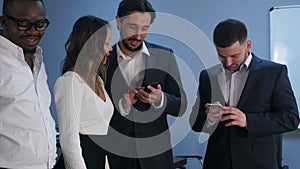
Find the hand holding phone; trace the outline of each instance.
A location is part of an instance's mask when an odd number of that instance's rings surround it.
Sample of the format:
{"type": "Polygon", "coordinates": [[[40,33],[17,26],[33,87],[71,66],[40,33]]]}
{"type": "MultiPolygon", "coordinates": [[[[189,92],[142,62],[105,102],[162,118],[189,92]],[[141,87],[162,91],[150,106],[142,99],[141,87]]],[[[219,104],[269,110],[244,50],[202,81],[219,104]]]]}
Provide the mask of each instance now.
{"type": "MultiPolygon", "coordinates": [[[[148,86],[152,86],[153,88],[157,88],[159,83],[157,82],[155,82],[148,85],[148,86]]],[[[145,92],[149,93],[152,91],[147,88],[147,87],[147,85],[144,89],[145,92]]]]}

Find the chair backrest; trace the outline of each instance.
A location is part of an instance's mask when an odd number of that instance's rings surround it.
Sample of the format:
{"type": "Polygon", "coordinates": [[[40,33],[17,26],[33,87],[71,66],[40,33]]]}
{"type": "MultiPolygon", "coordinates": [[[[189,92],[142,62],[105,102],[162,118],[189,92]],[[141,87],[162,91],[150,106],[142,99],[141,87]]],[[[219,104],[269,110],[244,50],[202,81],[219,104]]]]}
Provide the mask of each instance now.
{"type": "Polygon", "coordinates": [[[277,134],[276,136],[275,134],[275,139],[277,147],[278,152],[277,153],[277,162],[279,167],[282,167],[282,159],[283,161],[282,152],[282,141],[283,137],[282,134],[277,134]]]}

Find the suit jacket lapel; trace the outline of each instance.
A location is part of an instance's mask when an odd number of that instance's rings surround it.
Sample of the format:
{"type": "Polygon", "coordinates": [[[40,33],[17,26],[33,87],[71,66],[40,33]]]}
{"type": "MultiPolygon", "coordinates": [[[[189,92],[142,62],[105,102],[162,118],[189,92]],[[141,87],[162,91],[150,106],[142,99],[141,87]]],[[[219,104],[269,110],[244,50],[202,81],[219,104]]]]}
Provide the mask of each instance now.
{"type": "Polygon", "coordinates": [[[251,55],[253,56],[249,69],[248,80],[247,78],[246,83],[241,95],[239,102],[237,106],[238,107],[240,108],[243,107],[247,100],[247,96],[248,98],[250,94],[251,96],[251,91],[252,91],[254,86],[257,81],[257,79],[260,75],[257,71],[264,65],[260,64],[263,62],[253,54],[251,55]]]}
{"type": "Polygon", "coordinates": [[[211,102],[219,101],[222,105],[225,105],[226,103],[225,99],[220,87],[222,86],[220,85],[225,85],[219,83],[218,75],[220,74],[220,64],[217,65],[211,69],[208,70],[208,73],[211,86],[211,102]]]}
{"type": "Polygon", "coordinates": [[[152,77],[156,75],[152,73],[151,72],[151,68],[155,68],[157,63],[156,62],[156,56],[155,49],[151,47],[151,45],[149,43],[145,42],[145,44],[148,49],[150,56],[147,56],[146,59],[145,73],[144,76],[142,86],[145,86],[151,83],[152,83],[152,79],[156,79],[152,77]]]}
{"type": "Polygon", "coordinates": [[[128,86],[125,79],[124,79],[123,75],[118,66],[118,63],[117,58],[118,58],[116,50],[116,44],[113,48],[113,52],[110,54],[109,59],[109,65],[107,71],[107,80],[105,85],[110,95],[113,89],[114,90],[124,88],[124,89],[127,88],[128,90],[128,86]]]}
{"type": "Polygon", "coordinates": [[[108,58],[109,65],[108,66],[107,71],[107,75],[106,84],[105,84],[107,91],[108,89],[110,94],[111,89],[111,83],[113,75],[118,65],[117,60],[117,58],[116,45],[113,46],[113,50],[110,54],[108,58]]]}

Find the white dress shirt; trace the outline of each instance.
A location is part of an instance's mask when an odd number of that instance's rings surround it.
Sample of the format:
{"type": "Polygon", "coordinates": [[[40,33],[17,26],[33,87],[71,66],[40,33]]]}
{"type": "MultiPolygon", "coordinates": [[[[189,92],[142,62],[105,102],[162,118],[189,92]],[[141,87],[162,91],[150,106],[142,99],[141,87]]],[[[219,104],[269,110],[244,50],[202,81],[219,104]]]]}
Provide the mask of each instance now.
{"type": "MultiPolygon", "coordinates": [[[[249,72],[249,68],[252,58],[252,56],[251,51],[249,55],[247,58],[244,63],[240,66],[238,70],[234,71],[232,71],[225,69],[223,65],[221,63],[220,65],[217,76],[219,85],[227,106],[236,107],[238,104],[241,95],[247,80],[249,72]]],[[[207,127],[210,127],[217,123],[218,123],[218,121],[214,122],[212,122],[209,120],[207,120],[207,127]]]]}
{"type": "Polygon", "coordinates": [[[224,97],[226,102],[228,106],[235,107],[236,107],[239,101],[240,97],[245,85],[249,72],[249,67],[252,59],[252,55],[251,52],[245,61],[242,65],[241,65],[239,69],[235,71],[231,71],[226,69],[222,66],[221,65],[221,70],[219,74],[218,75],[218,79],[219,85],[224,97]]]}
{"type": "Polygon", "coordinates": [[[55,163],[56,153],[56,147],[55,124],[49,109],[51,97],[47,83],[47,77],[42,57],[42,51],[40,47],[38,47],[33,59],[34,65],[33,72],[29,67],[25,60],[22,48],[21,48],[2,36],[0,36],[0,168],[19,169],[47,169],[52,168],[55,163]]]}
{"type": "Polygon", "coordinates": [[[80,141],[79,134],[90,135],[106,135],[108,131],[109,123],[114,111],[113,105],[107,93],[104,88],[104,84],[101,78],[98,75],[98,78],[104,91],[106,101],[102,100],[85,82],[76,72],[68,71],[58,78],[55,84],[54,89],[55,100],[59,124],[60,142],[64,159],[65,160],[66,168],[79,169],[86,169],[86,168],[82,154],[82,150],[80,145],[80,141]]]}
{"type": "Polygon", "coordinates": [[[148,50],[144,43],[143,42],[141,50],[135,52],[133,56],[126,56],[121,50],[118,44],[117,47],[117,52],[118,58],[117,58],[120,69],[126,81],[129,86],[129,88],[134,88],[141,87],[144,77],[145,73],[146,63],[146,57],[149,57],[150,55],[148,50]]]}
{"type": "MultiPolygon", "coordinates": [[[[121,72],[129,87],[130,88],[136,88],[141,87],[145,74],[146,65],[146,61],[147,57],[150,57],[150,54],[144,42],[143,42],[141,50],[137,51],[131,56],[126,56],[121,50],[118,44],[117,47],[117,59],[121,72]]],[[[120,113],[122,116],[126,116],[130,114],[131,107],[127,110],[124,109],[122,105],[122,98],[118,103],[118,108],[119,106],[120,113]]],[[[160,103],[156,104],[152,103],[152,107],[153,106],[158,109],[162,107],[163,107],[164,99],[164,95],[162,91],[162,98],[160,103]]]]}

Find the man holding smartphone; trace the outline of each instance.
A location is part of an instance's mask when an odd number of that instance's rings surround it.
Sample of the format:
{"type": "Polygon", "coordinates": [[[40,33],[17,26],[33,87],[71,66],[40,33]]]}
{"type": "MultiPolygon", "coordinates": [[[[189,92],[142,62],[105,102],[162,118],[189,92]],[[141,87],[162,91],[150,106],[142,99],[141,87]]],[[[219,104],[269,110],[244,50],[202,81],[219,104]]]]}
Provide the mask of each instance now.
{"type": "Polygon", "coordinates": [[[251,40],[247,39],[247,30],[245,25],[240,21],[233,19],[229,19],[221,22],[216,26],[213,36],[214,43],[221,63],[201,72],[199,80],[198,96],[190,117],[190,124],[193,130],[199,132],[208,132],[210,135],[207,145],[203,169],[279,169],[277,158],[277,149],[275,140],[275,136],[279,134],[297,129],[299,122],[299,115],[295,98],[287,73],[287,66],[258,58],[255,54],[250,51],[252,42],[251,40]],[[211,107],[210,103],[220,103],[225,106],[222,108],[211,107]]]}
{"type": "Polygon", "coordinates": [[[109,152],[108,157],[110,169],[172,169],[173,161],[172,148],[170,140],[170,135],[167,120],[167,115],[180,116],[185,112],[187,104],[186,95],[182,87],[181,78],[176,60],[172,50],[168,48],[144,41],[148,32],[149,27],[154,21],[156,14],[150,3],[146,0],[124,0],[120,2],[116,19],[117,25],[120,35],[119,41],[113,46],[113,50],[109,57],[109,65],[107,70],[106,89],[111,97],[115,107],[115,111],[110,123],[108,149],[109,152]]]}

